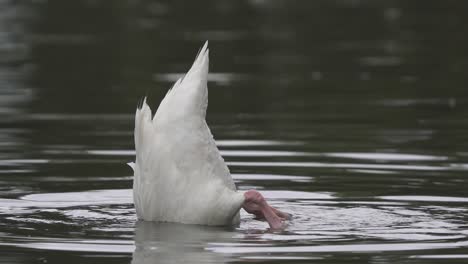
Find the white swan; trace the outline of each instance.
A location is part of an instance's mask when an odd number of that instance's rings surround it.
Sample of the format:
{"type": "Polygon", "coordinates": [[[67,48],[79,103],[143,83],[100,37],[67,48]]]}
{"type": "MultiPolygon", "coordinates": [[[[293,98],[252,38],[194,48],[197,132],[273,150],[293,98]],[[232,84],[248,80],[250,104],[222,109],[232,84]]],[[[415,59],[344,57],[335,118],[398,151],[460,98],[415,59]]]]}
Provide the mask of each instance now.
{"type": "Polygon", "coordinates": [[[239,223],[239,211],[241,207],[260,218],[266,219],[272,228],[279,228],[287,215],[269,206],[261,194],[254,190],[243,193],[237,191],[229,170],[219,152],[205,119],[208,101],[207,79],[208,75],[209,57],[208,42],[206,42],[186,75],[178,80],[165,96],[153,118],[145,99],[140,108],[137,108],[135,119],[135,139],[136,159],[135,163],[129,163],[134,171],[133,194],[137,215],[140,220],[209,225],[227,225],[239,223]]]}

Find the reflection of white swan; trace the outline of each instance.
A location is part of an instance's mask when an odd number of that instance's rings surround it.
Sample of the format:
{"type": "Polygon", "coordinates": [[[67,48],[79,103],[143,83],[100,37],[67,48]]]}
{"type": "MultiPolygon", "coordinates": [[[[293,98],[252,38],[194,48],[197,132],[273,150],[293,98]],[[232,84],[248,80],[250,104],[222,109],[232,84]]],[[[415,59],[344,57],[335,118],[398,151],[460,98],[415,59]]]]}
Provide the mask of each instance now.
{"type": "Polygon", "coordinates": [[[135,230],[135,249],[132,260],[132,264],[161,263],[224,263],[224,256],[204,249],[211,243],[234,243],[233,233],[224,228],[203,226],[199,225],[187,225],[172,223],[158,223],[154,222],[138,221],[135,230]]]}
{"type": "Polygon", "coordinates": [[[153,118],[150,109],[145,100],[140,108],[136,110],[135,125],[135,136],[136,162],[128,164],[134,169],[133,195],[138,218],[147,221],[177,222],[191,224],[218,225],[226,225],[239,222],[239,209],[242,207],[259,218],[265,218],[273,228],[281,227],[281,218],[285,215],[269,206],[260,194],[253,190],[242,193],[237,192],[233,181],[226,165],[218,150],[205,118],[208,102],[207,82],[209,61],[207,43],[205,43],[188,73],[176,82],[173,87],[166,95],[153,118]]]}

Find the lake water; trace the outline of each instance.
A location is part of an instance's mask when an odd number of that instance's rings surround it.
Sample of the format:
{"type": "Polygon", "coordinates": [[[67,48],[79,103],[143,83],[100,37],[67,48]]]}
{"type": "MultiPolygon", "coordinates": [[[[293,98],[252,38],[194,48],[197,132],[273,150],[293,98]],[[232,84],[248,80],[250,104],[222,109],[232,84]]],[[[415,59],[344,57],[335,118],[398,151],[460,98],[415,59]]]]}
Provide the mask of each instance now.
{"type": "Polygon", "coordinates": [[[4,1],[0,5],[0,263],[222,263],[227,262],[298,263],[468,263],[468,63],[467,3],[460,1],[261,1],[162,1],[4,1]],[[242,212],[240,227],[220,228],[175,224],[137,222],[131,196],[132,172],[126,163],[134,159],[133,131],[135,107],[141,98],[148,94],[151,107],[155,108],[173,82],[188,69],[197,51],[206,39],[210,40],[209,106],[207,120],[239,190],[255,188],[263,193],[273,205],[293,216],[283,231],[270,231],[267,225],[242,212]]]}

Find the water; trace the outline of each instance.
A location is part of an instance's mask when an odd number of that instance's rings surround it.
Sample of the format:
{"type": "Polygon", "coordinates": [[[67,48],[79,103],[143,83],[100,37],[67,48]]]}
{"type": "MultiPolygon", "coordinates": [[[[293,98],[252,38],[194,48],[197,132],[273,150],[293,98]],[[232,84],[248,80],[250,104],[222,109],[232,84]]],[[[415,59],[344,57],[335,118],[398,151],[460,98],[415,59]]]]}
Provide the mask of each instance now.
{"type": "Polygon", "coordinates": [[[466,70],[467,64],[466,4],[425,1],[424,5],[398,1],[208,1],[204,3],[137,1],[0,1],[0,253],[0,262],[5,263],[165,263],[209,263],[238,262],[289,263],[462,263],[468,262],[468,140],[468,99],[466,70]],[[171,83],[186,70],[205,38],[210,40],[211,65],[208,122],[239,189],[258,189],[277,207],[293,216],[284,230],[275,232],[242,211],[240,227],[226,228],[137,222],[131,196],[131,170],[125,163],[133,160],[133,116],[136,105],[143,95],[148,95],[152,107],[156,107],[171,83]]]}

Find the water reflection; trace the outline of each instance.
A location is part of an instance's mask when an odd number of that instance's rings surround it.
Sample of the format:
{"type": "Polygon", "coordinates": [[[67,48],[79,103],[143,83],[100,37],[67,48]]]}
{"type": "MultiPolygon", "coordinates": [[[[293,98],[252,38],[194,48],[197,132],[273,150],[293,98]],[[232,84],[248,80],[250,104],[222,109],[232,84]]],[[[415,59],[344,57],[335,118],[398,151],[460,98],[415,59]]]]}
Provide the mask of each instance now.
{"type": "Polygon", "coordinates": [[[226,263],[226,257],[205,249],[210,242],[225,243],[232,243],[236,241],[234,231],[224,228],[209,227],[196,225],[186,225],[166,223],[158,223],[138,221],[135,228],[135,250],[132,261],[133,264],[156,263],[226,263]]]}

